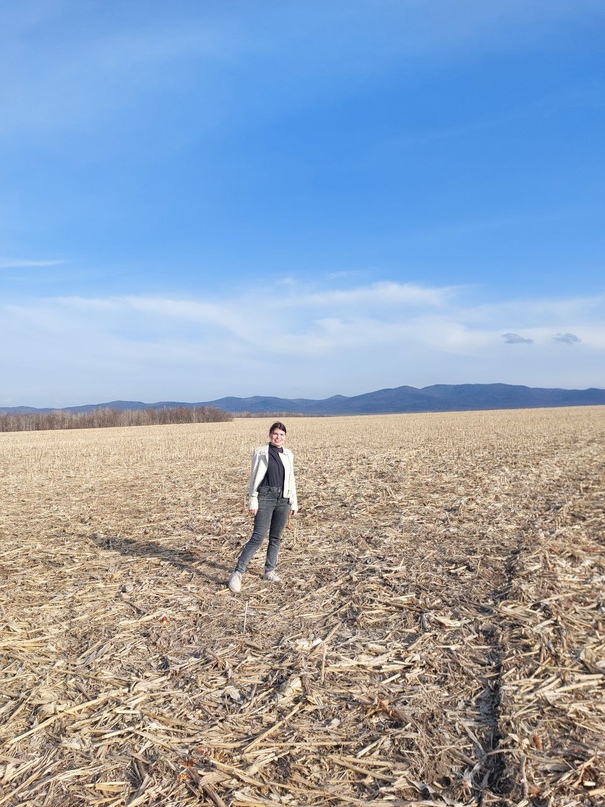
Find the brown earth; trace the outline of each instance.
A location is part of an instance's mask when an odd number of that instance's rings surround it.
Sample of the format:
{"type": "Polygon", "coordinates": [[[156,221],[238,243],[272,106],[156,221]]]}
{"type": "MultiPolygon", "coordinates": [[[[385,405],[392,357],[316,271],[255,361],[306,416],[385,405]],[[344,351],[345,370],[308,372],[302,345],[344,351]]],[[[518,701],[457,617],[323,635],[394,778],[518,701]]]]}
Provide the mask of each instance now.
{"type": "Polygon", "coordinates": [[[289,446],[295,451],[301,513],[286,532],[280,559],[281,586],[261,581],[262,557],[253,559],[240,596],[230,594],[224,583],[251,526],[244,502],[252,447],[263,442],[270,420],[241,420],[225,423],[0,435],[0,805],[131,807],[138,805],[511,805],[541,807],[605,804],[605,407],[587,408],[289,420],[289,446]]]}

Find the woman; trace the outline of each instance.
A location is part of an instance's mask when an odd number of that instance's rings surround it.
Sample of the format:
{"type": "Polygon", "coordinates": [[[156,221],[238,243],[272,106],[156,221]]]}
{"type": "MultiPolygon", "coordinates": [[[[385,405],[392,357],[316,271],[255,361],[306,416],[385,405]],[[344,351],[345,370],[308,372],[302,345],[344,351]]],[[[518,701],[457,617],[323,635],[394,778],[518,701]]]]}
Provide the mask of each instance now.
{"type": "Polygon", "coordinates": [[[280,578],[275,571],[281,537],[290,515],[296,516],[298,509],[294,472],[293,452],[284,447],[287,429],[283,423],[277,422],[270,427],[268,444],[255,449],[252,461],[252,468],[249,487],[249,512],[254,515],[254,525],[252,535],[239,556],[234,570],[229,577],[228,585],[233,594],[241,591],[242,577],[251,559],[259,548],[267,533],[269,533],[269,540],[265,562],[263,579],[275,583],[280,582],[280,578]]]}

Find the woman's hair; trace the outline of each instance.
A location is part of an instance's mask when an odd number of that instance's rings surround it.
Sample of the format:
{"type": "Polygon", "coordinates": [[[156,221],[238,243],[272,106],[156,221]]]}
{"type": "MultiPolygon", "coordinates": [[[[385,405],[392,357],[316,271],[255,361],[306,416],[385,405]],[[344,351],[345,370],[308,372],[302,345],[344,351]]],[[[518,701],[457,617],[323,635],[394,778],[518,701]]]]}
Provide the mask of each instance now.
{"type": "Polygon", "coordinates": [[[269,434],[271,434],[276,430],[280,430],[284,432],[284,433],[288,433],[286,427],[283,423],[279,422],[274,422],[271,426],[269,430],[269,434]]]}

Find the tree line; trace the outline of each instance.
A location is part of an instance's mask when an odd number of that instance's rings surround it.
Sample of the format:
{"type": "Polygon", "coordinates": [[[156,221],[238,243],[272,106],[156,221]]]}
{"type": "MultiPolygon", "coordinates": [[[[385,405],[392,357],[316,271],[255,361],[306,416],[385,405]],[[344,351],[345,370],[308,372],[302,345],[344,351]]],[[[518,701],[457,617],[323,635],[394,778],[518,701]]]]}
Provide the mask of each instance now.
{"type": "Polygon", "coordinates": [[[119,410],[108,408],[100,408],[83,412],[74,412],[59,410],[48,412],[20,413],[0,413],[0,432],[31,431],[129,426],[156,425],[232,421],[232,415],[214,407],[202,406],[200,407],[182,407],[155,409],[119,410]]]}

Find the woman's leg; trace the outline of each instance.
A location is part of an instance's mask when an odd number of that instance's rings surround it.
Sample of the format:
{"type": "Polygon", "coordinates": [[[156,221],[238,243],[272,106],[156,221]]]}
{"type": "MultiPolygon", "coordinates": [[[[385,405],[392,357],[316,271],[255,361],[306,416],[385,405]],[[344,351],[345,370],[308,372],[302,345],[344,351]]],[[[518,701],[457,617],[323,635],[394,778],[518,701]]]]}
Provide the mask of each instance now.
{"type": "Polygon", "coordinates": [[[267,497],[259,496],[259,509],[256,514],[254,520],[253,532],[251,537],[242,550],[236,563],[235,570],[243,574],[245,572],[249,562],[259,548],[271,526],[273,514],[276,502],[267,497]]]}
{"type": "Polygon", "coordinates": [[[290,511],[290,504],[288,499],[280,498],[273,511],[269,529],[269,540],[264,570],[265,574],[272,571],[276,568],[281,537],[284,529],[287,523],[290,511]]]}

